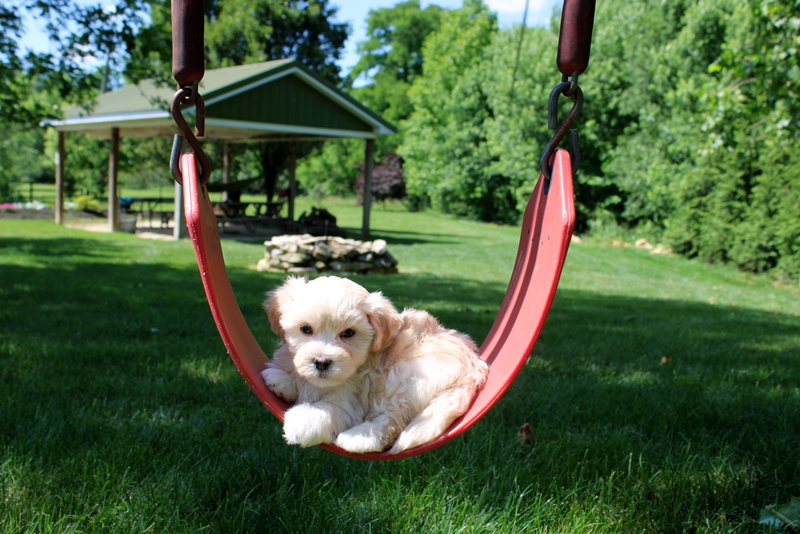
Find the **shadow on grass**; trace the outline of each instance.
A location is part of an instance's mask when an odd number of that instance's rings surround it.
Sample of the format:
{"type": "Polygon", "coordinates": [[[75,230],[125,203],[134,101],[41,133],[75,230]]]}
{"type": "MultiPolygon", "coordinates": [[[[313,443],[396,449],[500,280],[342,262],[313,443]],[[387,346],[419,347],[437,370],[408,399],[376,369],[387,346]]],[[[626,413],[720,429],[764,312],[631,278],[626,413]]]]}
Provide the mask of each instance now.
{"type": "Polygon", "coordinates": [[[424,236],[431,236],[430,232],[424,234],[416,232],[380,229],[376,229],[371,232],[370,240],[381,239],[386,240],[388,245],[411,245],[435,243],[441,245],[452,244],[459,243],[463,236],[454,236],[446,234],[432,234],[436,236],[434,240],[424,236]]]}
{"type": "Polygon", "coordinates": [[[81,239],[69,237],[61,239],[36,239],[14,238],[0,238],[0,254],[8,257],[12,255],[23,254],[47,258],[55,257],[59,258],[76,257],[98,258],[113,257],[123,248],[115,243],[103,243],[93,239],[81,239]]]}
{"type": "Polygon", "coordinates": [[[596,425],[634,425],[654,440],[667,436],[678,439],[707,437],[747,449],[754,436],[743,431],[752,425],[766,435],[780,427],[799,438],[800,400],[796,393],[800,383],[800,318],[791,315],[693,302],[611,297],[584,291],[561,290],[532,358],[514,388],[547,392],[533,394],[536,400],[529,405],[532,420],[550,420],[573,430],[596,425]],[[786,415],[796,416],[797,423],[786,426],[786,415]],[[554,410],[556,406],[570,406],[568,410],[554,410]]]}
{"type": "MultiPolygon", "coordinates": [[[[480,495],[483,508],[500,513],[515,490],[530,487],[560,499],[556,487],[589,487],[601,478],[624,470],[632,455],[665,470],[700,456],[744,463],[764,477],[744,484],[745,500],[766,499],[772,485],[797,494],[800,432],[799,319],[795,316],[691,302],[619,297],[562,289],[529,362],[502,401],[463,437],[437,451],[406,461],[371,464],[338,457],[320,449],[301,450],[283,445],[279,423],[255,400],[229,361],[211,319],[195,266],[178,268],[162,263],[125,263],[126,249],[96,240],[1,240],[0,249],[47,259],[47,269],[0,264],[0,297],[0,440],[9,469],[18,469],[26,483],[27,499],[60,499],[55,509],[79,518],[111,516],[121,501],[165,531],[180,530],[165,521],[176,516],[195,529],[210,525],[213,531],[253,531],[278,523],[295,532],[334,531],[336,523],[369,523],[376,528],[417,521],[402,503],[425,494],[467,502],[480,495]],[[533,425],[536,442],[526,450],[516,444],[516,428],[525,421],[533,425]]],[[[410,275],[357,277],[369,290],[381,290],[400,307],[408,305],[429,309],[448,326],[469,332],[480,342],[491,325],[506,288],[498,284],[410,275]]],[[[233,268],[229,273],[242,310],[267,353],[275,340],[260,307],[264,292],[281,282],[283,276],[233,268]]],[[[694,495],[700,507],[714,504],[694,495]]],[[[700,468],[700,478],[712,475],[700,468]]]]}
{"type": "MultiPolygon", "coordinates": [[[[389,246],[396,245],[412,245],[429,244],[434,243],[440,245],[456,244],[461,242],[464,236],[451,236],[444,234],[436,234],[377,229],[372,231],[368,240],[384,239],[389,246]],[[434,239],[429,238],[432,235],[436,235],[434,239]]],[[[263,246],[264,242],[272,239],[272,234],[268,234],[264,233],[260,234],[239,233],[229,232],[223,236],[223,240],[228,240],[250,245],[263,246]]],[[[357,240],[361,240],[361,228],[343,227],[347,234],[347,238],[357,240]]]]}

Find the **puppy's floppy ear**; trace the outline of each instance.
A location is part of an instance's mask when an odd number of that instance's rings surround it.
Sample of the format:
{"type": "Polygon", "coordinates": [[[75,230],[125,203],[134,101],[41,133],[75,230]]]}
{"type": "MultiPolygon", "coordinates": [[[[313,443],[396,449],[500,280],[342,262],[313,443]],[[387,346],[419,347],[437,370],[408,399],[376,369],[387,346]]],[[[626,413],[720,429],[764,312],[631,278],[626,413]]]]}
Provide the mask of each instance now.
{"type": "Polygon", "coordinates": [[[375,337],[373,341],[373,352],[379,352],[388,344],[402,324],[402,320],[400,315],[390,301],[379,292],[373,292],[364,300],[365,311],[371,324],[375,330],[375,337]]]}
{"type": "Polygon", "coordinates": [[[282,338],[284,337],[284,332],[280,325],[281,311],[282,306],[295,299],[294,295],[297,289],[307,284],[308,280],[304,277],[289,277],[281,286],[274,290],[267,293],[267,300],[262,304],[267,313],[271,328],[278,335],[282,338]]]}

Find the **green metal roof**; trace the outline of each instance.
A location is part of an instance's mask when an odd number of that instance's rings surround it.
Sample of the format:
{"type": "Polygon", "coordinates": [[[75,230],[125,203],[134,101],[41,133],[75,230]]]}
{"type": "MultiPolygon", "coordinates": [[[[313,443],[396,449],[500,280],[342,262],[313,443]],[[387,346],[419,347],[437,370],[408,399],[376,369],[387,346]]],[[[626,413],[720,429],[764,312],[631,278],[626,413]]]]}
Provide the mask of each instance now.
{"type": "MultiPolygon", "coordinates": [[[[370,138],[396,133],[394,126],[293,59],[286,59],[206,71],[199,88],[205,102],[205,140],[235,140],[350,137],[370,138]]],[[[77,131],[104,138],[109,137],[111,128],[119,128],[121,136],[171,136],[178,132],[168,108],[176,89],[156,84],[153,80],[146,80],[99,96],[90,112],[76,106],[66,109],[64,120],[46,122],[60,131],[77,131]]],[[[194,112],[191,106],[185,110],[186,116],[194,112]]]]}

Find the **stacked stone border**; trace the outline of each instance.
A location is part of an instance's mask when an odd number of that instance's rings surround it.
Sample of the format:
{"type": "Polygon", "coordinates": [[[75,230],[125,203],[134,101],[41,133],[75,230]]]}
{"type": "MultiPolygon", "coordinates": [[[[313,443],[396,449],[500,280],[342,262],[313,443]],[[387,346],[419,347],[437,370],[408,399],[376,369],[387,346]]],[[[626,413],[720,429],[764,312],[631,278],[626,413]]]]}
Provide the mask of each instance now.
{"type": "Polygon", "coordinates": [[[285,272],[292,274],[308,274],[328,272],[343,273],[398,273],[397,260],[388,252],[386,240],[362,241],[332,236],[314,236],[306,234],[303,235],[286,235],[276,236],[265,242],[265,257],[258,262],[257,267],[259,271],[285,272]]]}

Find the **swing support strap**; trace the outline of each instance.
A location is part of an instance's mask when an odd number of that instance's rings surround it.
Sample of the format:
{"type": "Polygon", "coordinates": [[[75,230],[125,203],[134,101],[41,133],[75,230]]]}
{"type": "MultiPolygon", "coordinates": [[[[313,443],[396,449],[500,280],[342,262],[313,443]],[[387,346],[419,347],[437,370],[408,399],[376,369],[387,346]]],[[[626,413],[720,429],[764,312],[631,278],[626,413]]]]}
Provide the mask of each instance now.
{"type": "Polygon", "coordinates": [[[557,147],[565,137],[569,136],[572,158],[573,173],[577,170],[580,162],[580,155],[577,128],[573,128],[583,104],[583,94],[578,84],[578,79],[588,66],[596,0],[564,0],[559,37],[559,43],[556,63],[562,75],[562,81],[554,87],[550,95],[548,110],[548,128],[556,131],[545,147],[540,158],[540,168],[547,181],[545,189],[549,188],[549,183],[552,173],[552,157],[557,147]],[[558,117],[558,99],[562,95],[574,98],[573,105],[566,118],[559,124],[558,117]]]}
{"type": "Polygon", "coordinates": [[[174,179],[180,184],[184,184],[180,166],[180,158],[185,140],[199,161],[201,186],[207,182],[211,173],[210,163],[197,139],[204,136],[205,112],[204,102],[199,90],[199,84],[204,75],[204,24],[203,3],[196,0],[172,0],[172,73],[178,85],[178,89],[174,96],[170,106],[171,113],[181,133],[175,136],[170,162],[171,169],[174,179]],[[182,113],[182,107],[194,104],[195,127],[193,132],[182,113]]]}

